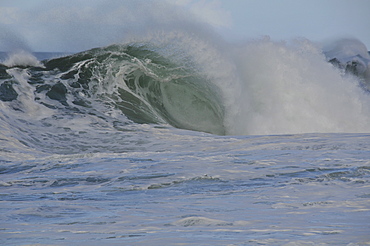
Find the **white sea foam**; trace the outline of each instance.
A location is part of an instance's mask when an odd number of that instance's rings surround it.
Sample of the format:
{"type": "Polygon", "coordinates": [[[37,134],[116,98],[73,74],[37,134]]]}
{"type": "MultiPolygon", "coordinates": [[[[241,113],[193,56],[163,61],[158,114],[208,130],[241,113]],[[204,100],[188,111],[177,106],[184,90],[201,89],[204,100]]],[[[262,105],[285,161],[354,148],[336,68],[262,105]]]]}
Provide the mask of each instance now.
{"type": "Polygon", "coordinates": [[[212,219],[203,217],[191,216],[193,217],[189,217],[181,219],[175,222],[174,225],[187,227],[188,226],[231,226],[232,224],[232,223],[220,220],[212,219]]]}

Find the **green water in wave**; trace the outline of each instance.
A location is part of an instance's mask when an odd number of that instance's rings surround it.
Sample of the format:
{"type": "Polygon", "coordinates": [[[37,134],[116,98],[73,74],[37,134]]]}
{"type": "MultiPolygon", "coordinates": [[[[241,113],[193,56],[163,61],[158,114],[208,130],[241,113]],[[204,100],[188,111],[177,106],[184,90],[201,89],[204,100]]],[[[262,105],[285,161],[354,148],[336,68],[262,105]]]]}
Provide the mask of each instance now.
{"type": "Polygon", "coordinates": [[[211,82],[198,70],[193,65],[191,59],[176,52],[166,56],[167,51],[163,48],[153,47],[146,45],[114,45],[103,48],[98,48],[62,58],[54,59],[46,62],[45,66],[50,70],[57,69],[61,71],[60,78],[76,91],[81,91],[120,109],[128,118],[137,123],[168,123],[175,127],[224,135],[223,116],[224,112],[220,97],[211,82]]]}

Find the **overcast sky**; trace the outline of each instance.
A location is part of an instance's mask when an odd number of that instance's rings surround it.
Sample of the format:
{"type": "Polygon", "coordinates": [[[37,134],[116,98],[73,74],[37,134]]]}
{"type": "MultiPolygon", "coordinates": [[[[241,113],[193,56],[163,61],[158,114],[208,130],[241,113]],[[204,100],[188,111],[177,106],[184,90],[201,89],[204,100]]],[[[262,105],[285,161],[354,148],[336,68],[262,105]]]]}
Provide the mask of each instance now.
{"type": "Polygon", "coordinates": [[[357,38],[370,48],[370,0],[61,0],[0,0],[0,50],[8,50],[20,48],[35,51],[80,51],[98,46],[108,45],[121,40],[132,32],[143,32],[163,26],[174,28],[178,25],[184,27],[208,26],[229,41],[236,41],[260,38],[262,36],[269,36],[274,40],[289,40],[299,37],[303,37],[316,42],[345,37],[357,38]]]}

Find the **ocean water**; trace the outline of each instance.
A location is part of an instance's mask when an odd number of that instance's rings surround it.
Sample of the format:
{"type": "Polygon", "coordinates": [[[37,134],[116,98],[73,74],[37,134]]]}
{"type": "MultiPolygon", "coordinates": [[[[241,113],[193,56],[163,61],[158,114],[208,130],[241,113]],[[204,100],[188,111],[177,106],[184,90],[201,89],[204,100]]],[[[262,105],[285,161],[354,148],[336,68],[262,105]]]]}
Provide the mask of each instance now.
{"type": "Polygon", "coordinates": [[[141,40],[101,47],[74,54],[16,52],[2,55],[0,70],[0,244],[5,245],[314,245],[370,245],[370,57],[366,47],[358,40],[342,40],[323,48],[308,40],[278,42],[265,38],[233,45],[213,41],[201,36],[180,32],[168,32],[141,40]]]}

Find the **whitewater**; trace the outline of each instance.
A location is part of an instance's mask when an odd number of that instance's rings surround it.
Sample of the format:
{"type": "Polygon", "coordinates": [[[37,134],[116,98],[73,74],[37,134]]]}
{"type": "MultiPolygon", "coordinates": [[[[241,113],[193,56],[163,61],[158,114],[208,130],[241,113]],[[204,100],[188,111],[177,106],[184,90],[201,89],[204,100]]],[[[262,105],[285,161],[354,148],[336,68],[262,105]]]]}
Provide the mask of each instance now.
{"type": "Polygon", "coordinates": [[[124,41],[71,54],[49,53],[33,53],[20,49],[0,55],[0,244],[5,245],[306,245],[370,245],[370,218],[370,57],[367,47],[357,39],[344,39],[324,45],[303,38],[289,41],[275,41],[268,37],[236,43],[227,42],[216,35],[184,29],[155,31],[124,41]]]}

